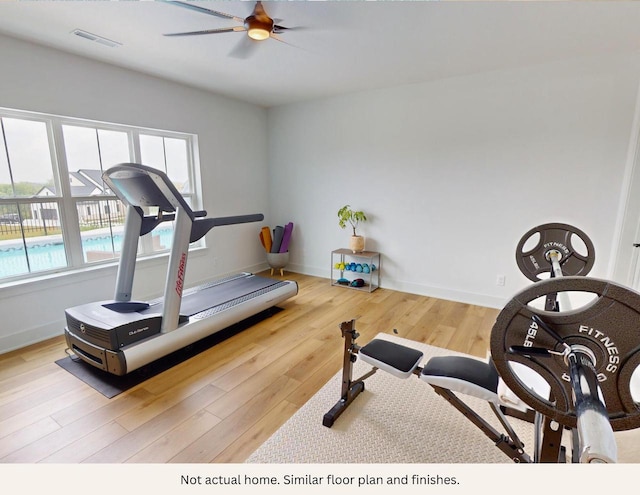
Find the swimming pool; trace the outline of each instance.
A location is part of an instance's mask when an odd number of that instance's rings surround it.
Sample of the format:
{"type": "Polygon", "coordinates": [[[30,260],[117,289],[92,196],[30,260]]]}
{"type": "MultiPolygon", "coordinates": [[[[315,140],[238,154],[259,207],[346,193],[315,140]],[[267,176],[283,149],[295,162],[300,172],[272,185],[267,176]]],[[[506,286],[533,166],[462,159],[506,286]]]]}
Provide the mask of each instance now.
{"type": "MultiPolygon", "coordinates": [[[[61,236],[51,236],[46,238],[42,237],[35,240],[27,240],[27,249],[26,254],[24,244],[17,242],[5,242],[0,245],[0,278],[16,276],[67,267],[65,248],[61,236]]],[[[82,247],[85,261],[89,262],[94,261],[113,258],[113,252],[120,252],[123,236],[116,233],[113,238],[109,235],[99,235],[93,234],[85,234],[82,239],[82,247]]],[[[154,230],[152,235],[158,237],[159,245],[170,247],[172,239],[172,229],[154,230]]]]}

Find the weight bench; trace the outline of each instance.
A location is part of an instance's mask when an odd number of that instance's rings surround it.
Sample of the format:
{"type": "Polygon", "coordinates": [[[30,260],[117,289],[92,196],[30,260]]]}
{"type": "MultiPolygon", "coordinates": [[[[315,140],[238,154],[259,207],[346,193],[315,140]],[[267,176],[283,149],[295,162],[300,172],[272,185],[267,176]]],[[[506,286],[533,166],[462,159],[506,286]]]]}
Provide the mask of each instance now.
{"type": "MultiPolygon", "coordinates": [[[[341,399],[323,416],[323,425],[330,428],[337,419],[364,389],[364,381],[379,370],[386,372],[399,379],[406,379],[414,375],[431,386],[438,394],[444,398],[476,425],[501,450],[515,462],[531,462],[529,455],[525,453],[523,444],[505,417],[506,404],[502,402],[498,393],[499,376],[491,360],[483,361],[473,357],[457,356],[433,357],[422,367],[423,353],[415,349],[383,339],[375,339],[361,347],[355,342],[359,335],[355,329],[355,320],[343,322],[340,326],[345,342],[345,348],[341,399]],[[487,421],[469,407],[457,394],[464,394],[487,401],[506,433],[498,431],[487,421]],[[369,372],[357,379],[353,379],[353,364],[358,359],[373,367],[369,372]]],[[[528,410],[532,419],[534,411],[528,410]]]]}
{"type": "MultiPolygon", "coordinates": [[[[567,462],[567,447],[562,444],[564,431],[571,431],[571,462],[616,462],[615,441],[612,437],[605,410],[594,392],[598,386],[587,355],[578,350],[567,354],[566,358],[571,362],[568,373],[575,388],[577,425],[566,422],[532,409],[513,392],[502,379],[492,359],[483,360],[470,356],[434,356],[421,366],[424,354],[416,349],[382,339],[375,339],[361,347],[355,342],[359,335],[355,328],[355,319],[340,325],[344,340],[344,353],[341,398],[323,417],[323,425],[329,428],[364,389],[365,380],[380,370],[400,379],[406,379],[414,375],[431,386],[435,392],[446,400],[478,428],[506,455],[516,463],[567,462]],[[525,452],[524,445],[508,420],[507,415],[532,423],[534,430],[533,456],[525,452]],[[460,398],[461,394],[486,401],[498,420],[504,431],[499,431],[460,398]],[[353,379],[353,365],[358,359],[371,366],[371,370],[359,378],[353,379]]],[[[549,384],[540,376],[518,363],[514,363],[512,373],[519,375],[521,387],[537,397],[551,399],[553,395],[549,384]]]]}

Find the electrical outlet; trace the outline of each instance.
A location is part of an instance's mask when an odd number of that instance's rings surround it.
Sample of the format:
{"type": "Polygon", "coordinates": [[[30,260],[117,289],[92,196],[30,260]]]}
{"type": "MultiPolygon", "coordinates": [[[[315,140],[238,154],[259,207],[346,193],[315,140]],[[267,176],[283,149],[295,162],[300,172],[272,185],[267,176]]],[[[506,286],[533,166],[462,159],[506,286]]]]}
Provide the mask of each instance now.
{"type": "Polygon", "coordinates": [[[497,275],[496,281],[496,285],[500,286],[504,286],[505,284],[505,275],[497,275]]]}

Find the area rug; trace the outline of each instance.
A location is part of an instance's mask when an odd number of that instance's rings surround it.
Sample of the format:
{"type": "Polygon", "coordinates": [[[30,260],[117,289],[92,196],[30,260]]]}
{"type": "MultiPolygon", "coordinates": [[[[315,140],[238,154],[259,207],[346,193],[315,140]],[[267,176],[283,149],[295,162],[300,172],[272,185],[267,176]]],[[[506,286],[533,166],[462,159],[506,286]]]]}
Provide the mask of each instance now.
{"type": "Polygon", "coordinates": [[[272,307],[196,342],[131,372],[123,376],[114,375],[88,364],[75,356],[71,355],[56,361],[58,365],[108,398],[112,398],[177,365],[193,357],[232,336],[283,310],[282,308],[272,307]]]}
{"type": "MultiPolygon", "coordinates": [[[[482,432],[428,385],[414,376],[404,380],[396,378],[387,373],[379,371],[365,381],[365,389],[329,429],[321,424],[323,416],[340,398],[342,372],[337,374],[326,384],[275,433],[244,462],[251,463],[375,463],[513,463],[482,432]]],[[[424,354],[423,363],[434,356],[462,354],[400,338],[393,335],[381,334],[377,337],[421,350],[424,354]]],[[[459,396],[499,431],[504,431],[486,401],[468,396],[459,396]]],[[[531,424],[514,418],[508,419],[525,445],[525,451],[533,445],[533,428],[531,424]]],[[[371,368],[359,360],[355,365],[354,379],[371,368]]]]}

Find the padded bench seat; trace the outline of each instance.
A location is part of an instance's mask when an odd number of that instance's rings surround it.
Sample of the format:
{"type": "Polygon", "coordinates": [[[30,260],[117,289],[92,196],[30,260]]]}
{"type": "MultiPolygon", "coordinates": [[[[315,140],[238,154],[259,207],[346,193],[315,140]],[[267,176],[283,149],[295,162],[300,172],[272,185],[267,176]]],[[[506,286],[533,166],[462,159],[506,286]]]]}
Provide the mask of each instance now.
{"type": "Polygon", "coordinates": [[[469,357],[457,356],[432,357],[422,370],[420,379],[430,384],[476,397],[497,404],[501,404],[497,392],[499,376],[495,367],[491,361],[487,362],[469,357]]]}
{"type": "Polygon", "coordinates": [[[374,339],[360,349],[358,355],[361,360],[369,364],[398,378],[405,379],[412,375],[414,371],[418,367],[423,356],[422,352],[405,346],[381,339],[374,339]]]}

